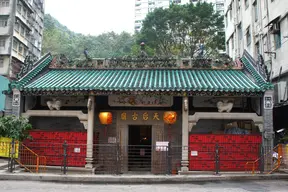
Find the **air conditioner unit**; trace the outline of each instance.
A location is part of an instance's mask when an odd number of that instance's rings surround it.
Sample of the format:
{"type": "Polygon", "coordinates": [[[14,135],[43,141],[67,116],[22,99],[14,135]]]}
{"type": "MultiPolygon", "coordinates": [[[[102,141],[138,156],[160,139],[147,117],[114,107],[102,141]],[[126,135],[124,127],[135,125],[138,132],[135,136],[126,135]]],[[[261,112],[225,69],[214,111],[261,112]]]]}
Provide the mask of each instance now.
{"type": "Polygon", "coordinates": [[[275,101],[273,102],[277,103],[280,103],[287,100],[287,83],[284,81],[283,81],[276,83],[274,86],[274,99],[275,101]]]}

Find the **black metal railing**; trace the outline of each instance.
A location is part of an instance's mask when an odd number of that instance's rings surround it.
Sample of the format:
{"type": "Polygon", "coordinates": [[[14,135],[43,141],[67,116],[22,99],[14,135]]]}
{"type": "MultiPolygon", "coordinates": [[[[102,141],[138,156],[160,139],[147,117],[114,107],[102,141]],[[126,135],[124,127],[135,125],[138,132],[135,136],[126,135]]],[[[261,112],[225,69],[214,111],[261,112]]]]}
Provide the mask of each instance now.
{"type": "MultiPolygon", "coordinates": [[[[47,171],[51,168],[59,167],[62,173],[66,174],[76,168],[85,168],[87,161],[87,157],[92,157],[93,161],[91,163],[95,174],[112,174],[139,173],[166,174],[177,174],[181,167],[182,151],[188,151],[189,171],[211,171],[217,174],[221,171],[245,171],[246,162],[255,160],[261,156],[261,147],[259,144],[245,143],[237,143],[233,144],[229,143],[189,143],[190,147],[186,147],[170,144],[166,146],[144,145],[121,145],[117,143],[109,144],[94,144],[90,146],[83,144],[64,142],[65,143],[42,142],[32,142],[24,143],[27,147],[40,156],[45,156],[46,161],[47,171]]],[[[256,165],[256,169],[260,171],[265,162],[262,160],[256,165]]],[[[9,168],[14,169],[10,164],[9,168]]],[[[21,157],[21,150],[19,156],[21,157]]]]}

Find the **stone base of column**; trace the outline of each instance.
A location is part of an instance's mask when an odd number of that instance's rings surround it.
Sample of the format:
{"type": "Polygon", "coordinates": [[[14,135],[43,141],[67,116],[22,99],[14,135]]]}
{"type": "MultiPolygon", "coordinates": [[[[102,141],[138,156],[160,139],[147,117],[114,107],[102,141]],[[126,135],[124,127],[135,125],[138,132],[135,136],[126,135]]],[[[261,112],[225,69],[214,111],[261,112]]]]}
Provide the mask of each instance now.
{"type": "Polygon", "coordinates": [[[93,167],[93,161],[94,159],[89,157],[89,158],[84,159],[86,160],[86,163],[85,168],[90,169],[94,168],[93,167]]]}
{"type": "Polygon", "coordinates": [[[189,162],[187,161],[181,161],[181,172],[188,172],[189,170],[188,165],[189,167],[189,162]]]}

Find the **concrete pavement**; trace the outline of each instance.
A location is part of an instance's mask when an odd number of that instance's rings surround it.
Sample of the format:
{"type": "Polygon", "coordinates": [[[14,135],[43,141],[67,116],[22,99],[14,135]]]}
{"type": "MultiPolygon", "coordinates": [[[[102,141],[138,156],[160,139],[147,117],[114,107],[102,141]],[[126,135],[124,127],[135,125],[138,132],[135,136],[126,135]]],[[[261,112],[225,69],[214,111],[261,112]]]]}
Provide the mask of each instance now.
{"type": "Polygon", "coordinates": [[[135,184],[131,185],[127,184],[123,185],[113,184],[99,184],[95,185],[91,184],[67,183],[54,183],[48,182],[26,181],[0,181],[1,192],[43,192],[77,192],[81,191],[86,192],[149,192],[205,192],[270,192],[287,192],[288,182],[281,180],[267,180],[263,181],[229,181],[201,182],[197,182],[186,184],[181,183],[179,184],[149,184],[151,185],[143,184],[135,184]]]}
{"type": "Polygon", "coordinates": [[[197,182],[220,181],[240,181],[263,180],[288,180],[288,174],[281,174],[275,173],[270,175],[264,174],[257,174],[253,175],[249,174],[239,174],[235,173],[215,175],[200,174],[192,175],[177,175],[173,176],[163,175],[91,175],[75,174],[71,175],[49,174],[44,174],[18,173],[10,173],[2,172],[0,175],[0,180],[11,180],[18,181],[16,180],[34,181],[57,182],[82,183],[105,184],[109,183],[110,184],[152,184],[175,183],[186,183],[197,182]]]}

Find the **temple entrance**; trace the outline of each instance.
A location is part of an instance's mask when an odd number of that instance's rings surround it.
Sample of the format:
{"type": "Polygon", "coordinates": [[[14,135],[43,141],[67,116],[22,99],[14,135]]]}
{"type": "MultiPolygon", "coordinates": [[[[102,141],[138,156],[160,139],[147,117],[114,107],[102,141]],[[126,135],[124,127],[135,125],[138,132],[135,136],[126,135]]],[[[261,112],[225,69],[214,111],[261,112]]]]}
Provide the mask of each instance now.
{"type": "Polygon", "coordinates": [[[152,140],[152,126],[148,125],[131,125],[130,127],[129,125],[128,148],[128,170],[131,171],[151,171],[151,160],[152,154],[151,156],[152,140]]]}

